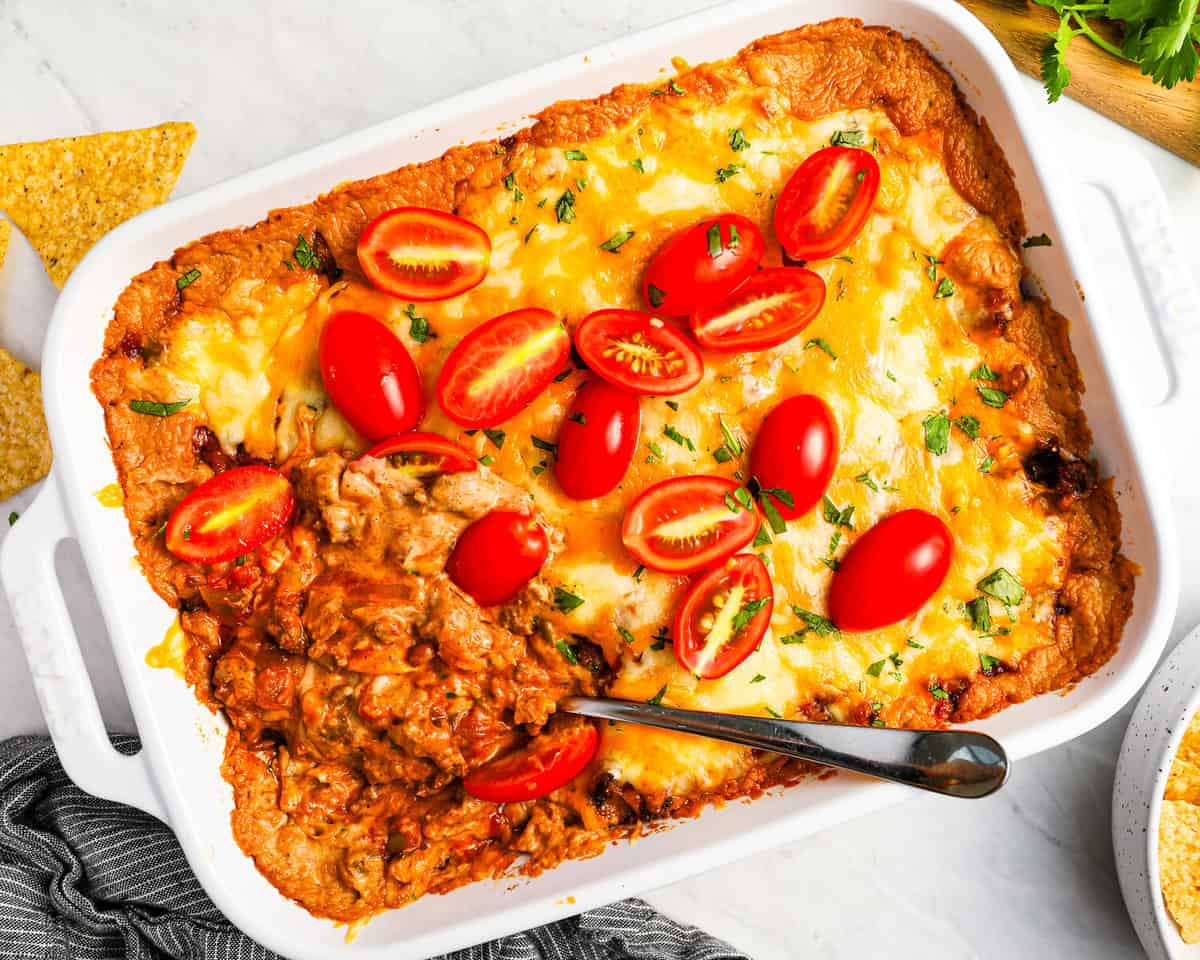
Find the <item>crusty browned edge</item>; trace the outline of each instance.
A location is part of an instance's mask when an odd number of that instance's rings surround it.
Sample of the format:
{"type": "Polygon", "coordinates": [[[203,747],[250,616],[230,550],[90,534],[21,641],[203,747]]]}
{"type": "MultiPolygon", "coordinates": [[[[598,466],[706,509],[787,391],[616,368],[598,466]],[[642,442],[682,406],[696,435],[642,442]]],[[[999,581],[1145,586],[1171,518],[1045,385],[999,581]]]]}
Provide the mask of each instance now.
{"type": "MultiPolygon", "coordinates": [[[[211,473],[191,452],[191,435],[202,421],[193,411],[162,419],[133,415],[126,406],[128,374],[182,316],[218,301],[236,278],[254,276],[286,286],[298,279],[283,266],[299,235],[321,235],[340,270],[361,281],[354,244],[367,220],[396,205],[418,204],[452,211],[471,188],[494,185],[511,167],[513,154],[524,145],[571,145],[607,133],[648,107],[652,85],[623,85],[594,100],[559,102],[542,111],[534,125],[509,138],[453,148],[440,158],[337,187],[311,204],[275,211],[255,226],[218,232],[188,245],[134,279],[118,300],[105,339],[104,355],[93,368],[93,389],[105,409],[110,441],[140,559],[154,588],[172,604],[187,592],[187,566],[174,561],[154,535],[168,512],[185,492],[211,473]],[[194,267],[202,276],[180,293],[175,277],[194,267]]],[[[885,27],[865,27],[858,20],[838,19],[759,39],[726,61],[696,66],[675,79],[688,94],[715,105],[747,85],[770,87],[771,100],[762,106],[810,119],[845,109],[882,108],[904,135],[939,132],[948,176],[969,203],[992,218],[1014,246],[1025,231],[1022,212],[1011,169],[985,122],[966,104],[951,78],[919,44],[885,27]]],[[[949,700],[913,702],[907,714],[915,724],[973,720],[1041,692],[1062,687],[1095,670],[1113,655],[1132,606],[1133,567],[1120,553],[1120,517],[1109,482],[1060,507],[1069,525],[1070,566],[1060,597],[1054,643],[1026,655],[1010,672],[959,679],[948,686],[949,700]]],[[[1083,386],[1068,338],[1067,322],[1039,301],[1022,301],[995,333],[1019,351],[1031,375],[1017,402],[1020,413],[1074,454],[1088,457],[1092,439],[1079,401],[1083,386]]]]}

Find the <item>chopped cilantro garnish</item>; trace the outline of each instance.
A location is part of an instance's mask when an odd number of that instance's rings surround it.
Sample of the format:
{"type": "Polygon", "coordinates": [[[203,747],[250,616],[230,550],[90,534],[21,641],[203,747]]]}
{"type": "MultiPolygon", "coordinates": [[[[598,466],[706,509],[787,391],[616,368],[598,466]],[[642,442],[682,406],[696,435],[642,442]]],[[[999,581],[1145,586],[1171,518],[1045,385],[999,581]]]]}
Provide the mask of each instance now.
{"type": "Polygon", "coordinates": [[[529,229],[524,236],[523,243],[527,245],[529,241],[534,232],[539,228],[536,224],[529,229]]]}
{"type": "Polygon", "coordinates": [[[866,133],[861,130],[849,130],[845,131],[838,131],[833,134],[830,140],[831,146],[839,146],[862,147],[866,144],[866,133]]]}
{"type": "Polygon", "coordinates": [[[873,677],[879,677],[887,663],[886,659],[880,659],[870,664],[866,669],[867,674],[873,677]]]}
{"type": "Polygon", "coordinates": [[[502,449],[506,438],[506,434],[503,430],[488,428],[484,428],[483,432],[489,441],[498,449],[502,449]]]}
{"type": "Polygon", "coordinates": [[[760,673],[758,673],[748,682],[753,683],[758,683],[764,681],[766,678],[766,676],[760,673]]]}
{"type": "Polygon", "coordinates": [[[729,131],[729,144],[731,149],[735,152],[741,151],[749,147],[749,143],[745,140],[744,133],[740,128],[736,128],[729,131]]]}
{"type": "Polygon", "coordinates": [[[673,79],[668,83],[668,88],[673,95],[680,96],[684,95],[686,91],[673,79]]]}
{"type": "Polygon", "coordinates": [[[579,661],[574,649],[563,640],[559,639],[554,643],[561,655],[572,665],[578,665],[579,661]]]}
{"type": "Polygon", "coordinates": [[[488,453],[483,456],[478,458],[478,462],[483,465],[491,465],[494,461],[494,457],[488,453]]]}
{"type": "Polygon", "coordinates": [[[569,415],[568,420],[582,425],[586,425],[586,417],[582,411],[577,411],[569,415]]]}
{"type": "Polygon", "coordinates": [[[999,600],[1008,607],[1019,605],[1026,593],[1025,589],[1018,579],[1002,567],[997,569],[979,581],[977,586],[982,592],[999,600]]]}
{"type": "Polygon", "coordinates": [[[1022,247],[1027,249],[1032,247],[1051,246],[1052,242],[1046,233],[1028,236],[1022,243],[1022,247]]]}
{"type": "Polygon", "coordinates": [[[784,645],[803,644],[804,642],[804,632],[800,631],[780,638],[780,643],[784,645]]]}
{"type": "Polygon", "coordinates": [[[765,711],[771,716],[776,719],[782,719],[782,715],[770,706],[765,704],[764,706],[765,711]]]}
{"type": "Polygon", "coordinates": [[[717,183],[723,183],[740,172],[742,168],[739,164],[730,163],[724,167],[718,168],[715,172],[715,179],[717,183]]]}
{"type": "Polygon", "coordinates": [[[585,602],[583,598],[560,586],[554,587],[554,597],[553,601],[554,605],[560,612],[568,613],[580,607],[585,602]]]}
{"type": "Polygon", "coordinates": [[[687,448],[690,452],[695,452],[696,448],[692,440],[688,437],[680,433],[674,426],[668,424],[663,427],[663,434],[677,444],[687,448]]]}
{"type": "Polygon", "coordinates": [[[652,284],[647,284],[647,296],[651,306],[655,308],[659,307],[664,301],[666,296],[666,292],[652,284]]]}
{"type": "Polygon", "coordinates": [[[15,511],[11,511],[8,516],[8,526],[13,527],[19,518],[19,513],[15,511]]]}
{"type": "Polygon", "coordinates": [[[803,349],[807,350],[812,347],[816,347],[825,352],[828,356],[834,360],[838,359],[837,355],[826,341],[822,338],[814,338],[806,342],[803,349]]]}
{"type": "Polygon", "coordinates": [[[431,332],[427,318],[417,315],[415,305],[409,302],[404,311],[405,315],[410,319],[409,336],[418,343],[424,343],[431,337],[436,335],[431,332]]]}
{"type": "Polygon", "coordinates": [[[615,234],[599,246],[600,248],[608,252],[615,253],[619,251],[620,247],[635,235],[635,231],[631,230],[622,230],[615,234]]]}
{"type": "Polygon", "coordinates": [[[974,379],[990,381],[998,380],[999,376],[990,368],[986,362],[981,362],[968,374],[969,378],[974,379]]]}
{"type": "Polygon", "coordinates": [[[187,271],[176,279],[176,289],[181,291],[199,279],[202,275],[200,270],[194,268],[187,271]]]}
{"type": "Polygon", "coordinates": [[[639,564],[632,574],[632,579],[637,582],[641,582],[642,576],[645,570],[645,565],[639,564]]]}
{"type": "Polygon", "coordinates": [[[869,475],[869,472],[864,472],[854,478],[856,482],[861,483],[866,486],[871,490],[875,492],[879,492],[879,487],[869,475]]]}
{"type": "Polygon", "coordinates": [[[297,237],[296,243],[293,252],[294,261],[302,268],[316,270],[320,268],[320,262],[309,242],[303,235],[297,237]]]}
{"type": "Polygon", "coordinates": [[[824,495],[822,499],[822,506],[824,519],[835,526],[840,526],[853,529],[852,519],[855,507],[850,505],[840,510],[828,496],[824,495]]]}
{"type": "Polygon", "coordinates": [[[980,652],[979,657],[981,669],[984,674],[989,676],[997,672],[997,668],[1001,665],[1001,661],[996,657],[980,652]]]}
{"type": "Polygon", "coordinates": [[[924,649],[924,645],[921,644],[909,637],[906,642],[909,647],[916,649],[924,649]]]}
{"type": "Polygon", "coordinates": [[[994,457],[988,456],[979,464],[978,471],[983,474],[989,474],[995,463],[994,457]]]}
{"type": "Polygon", "coordinates": [[[768,603],[768,598],[762,597],[745,602],[735,615],[731,624],[731,633],[735,634],[744,629],[758,612],[768,603]]]}
{"type": "Polygon", "coordinates": [[[994,408],[1002,408],[1009,397],[1007,392],[998,388],[986,387],[977,387],[977,392],[985,404],[994,408]]]}
{"type": "Polygon", "coordinates": [[[583,151],[576,149],[568,149],[564,151],[565,159],[572,161],[587,161],[588,157],[583,151]]]}
{"type": "Polygon", "coordinates": [[[630,162],[630,166],[640,173],[645,173],[643,158],[636,158],[630,162]]]}
{"type": "Polygon", "coordinates": [[[928,416],[923,422],[925,448],[934,455],[943,455],[947,453],[950,427],[950,421],[944,411],[928,416]]]}
{"type": "Polygon", "coordinates": [[[956,292],[954,283],[947,277],[942,277],[938,283],[934,293],[934,299],[940,299],[952,297],[956,292]]]}
{"type": "Polygon", "coordinates": [[[568,188],[561,196],[556,204],[556,218],[559,223],[570,223],[575,217],[575,194],[568,188]]]}
{"type": "Polygon", "coordinates": [[[664,683],[657,693],[646,701],[647,704],[656,706],[660,705],[668,688],[668,685],[664,683]]]}
{"type": "Polygon", "coordinates": [[[535,435],[531,435],[530,439],[534,447],[545,452],[550,453],[557,457],[558,449],[558,444],[543,439],[535,435]]]}
{"type": "Polygon", "coordinates": [[[986,596],[981,596],[969,601],[966,605],[967,612],[974,630],[984,633],[989,632],[992,628],[992,622],[989,604],[986,596]]]}
{"type": "Polygon", "coordinates": [[[802,620],[805,625],[805,630],[799,631],[800,635],[810,630],[823,637],[834,636],[839,636],[840,632],[833,622],[826,618],[797,606],[793,605],[792,610],[795,615],[802,620]]]}
{"type": "Polygon", "coordinates": [[[949,699],[949,695],[940,684],[935,683],[928,688],[934,699],[944,701],[949,699]]]}
{"type": "Polygon", "coordinates": [[[760,524],[759,528],[752,543],[752,547],[760,547],[768,545],[773,542],[769,532],[765,526],[760,524]]]}
{"type": "Polygon", "coordinates": [[[135,399],[129,402],[130,409],[139,414],[161,417],[173,415],[188,405],[191,400],[183,400],[172,402],[162,402],[149,400],[135,399]]]}
{"type": "Polygon", "coordinates": [[[635,643],[635,638],[629,630],[623,627],[617,627],[618,632],[626,644],[631,644],[635,643]]]}
{"type": "Polygon", "coordinates": [[[721,236],[719,222],[714,221],[708,228],[706,232],[707,238],[707,247],[710,258],[718,258],[724,249],[721,236]]]}
{"type": "Polygon", "coordinates": [[[971,439],[977,439],[979,435],[980,421],[976,418],[969,415],[964,415],[955,419],[953,423],[971,439]]]}

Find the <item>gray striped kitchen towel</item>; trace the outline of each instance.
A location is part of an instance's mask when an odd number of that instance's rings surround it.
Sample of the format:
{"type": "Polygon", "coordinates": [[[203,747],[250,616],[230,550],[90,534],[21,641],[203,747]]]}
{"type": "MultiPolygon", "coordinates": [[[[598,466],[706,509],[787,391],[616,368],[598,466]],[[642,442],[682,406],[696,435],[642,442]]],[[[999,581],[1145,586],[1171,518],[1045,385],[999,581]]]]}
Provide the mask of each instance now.
{"type": "MultiPolygon", "coordinates": [[[[6,960],[159,960],[269,960],[278,956],[240,933],[220,913],[201,889],[169,828],[141,811],[90,796],[77,788],[64,773],[49,739],[19,736],[0,743],[0,956],[6,960]]],[[[630,899],[447,956],[446,960],[746,960],[745,955],[716,938],[663,916],[641,900],[630,899]]],[[[140,747],[135,736],[112,736],[116,748],[131,754],[140,747]]]]}

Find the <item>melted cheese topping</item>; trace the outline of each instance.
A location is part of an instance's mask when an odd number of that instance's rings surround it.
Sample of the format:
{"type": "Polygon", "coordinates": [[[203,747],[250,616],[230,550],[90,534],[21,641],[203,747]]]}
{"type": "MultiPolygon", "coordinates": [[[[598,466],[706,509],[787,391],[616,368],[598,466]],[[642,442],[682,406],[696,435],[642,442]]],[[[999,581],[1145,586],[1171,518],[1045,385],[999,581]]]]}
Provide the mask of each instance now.
{"type": "MultiPolygon", "coordinates": [[[[329,405],[316,368],[319,329],[334,309],[364,309],[390,325],[422,369],[430,408],[422,428],[454,437],[506,478],[531,490],[547,520],[563,531],[566,543],[542,574],[585,600],[558,625],[598,640],[620,665],[611,695],[716,711],[793,716],[816,703],[838,721],[867,710],[885,720],[904,697],[929,697],[940,679],[976,674],[982,653],[1012,663],[1050,638],[1048,609],[1063,573],[1060,523],[1042,510],[1027,488],[1013,451],[1031,432],[1008,413],[981,404],[969,373],[986,359],[972,335],[984,312],[976,290],[936,299],[939,257],[948,242],[979,216],[947,179],[936,133],[904,138],[881,112],[855,110],[807,122],[763,108],[767,91],[751,90],[719,108],[697,112],[687,98],[660,97],[634,122],[581,148],[587,160],[569,160],[563,150],[522,145],[514,152],[515,191],[499,185],[469,193],[459,213],[487,229],[494,247],[489,275],[477,288],[449,302],[418,305],[435,337],[414,341],[405,304],[352,282],[321,291],[316,276],[300,272],[285,290],[249,280],[235,286],[218,310],[190,315],[167,350],[166,367],[199,400],[222,443],[281,460],[296,444],[295,413],[303,404],[321,411],[316,446],[360,451],[364,446],[329,405]],[[757,220],[768,239],[767,266],[781,262],[770,224],[774,197],[802,159],[843,130],[861,130],[881,162],[882,188],[867,227],[841,257],[812,265],[828,283],[827,304],[812,325],[793,341],[762,353],[707,355],[704,381],[672,406],[645,397],[640,450],[618,490],[584,504],[562,496],[547,456],[530,438],[553,441],[582,373],[555,384],[504,428],[502,447],[481,433],[468,436],[445,418],[432,400],[432,387],[446,354],[475,325],[518,306],[548,307],[572,327],[590,311],[604,307],[640,307],[637,285],[644,265],[665,238],[704,215],[733,210],[757,220]],[[723,443],[718,416],[747,439],[780,399],[813,392],[828,402],[838,424],[842,454],[827,497],[841,510],[853,506],[852,527],[831,524],[820,510],[794,521],[760,550],[774,578],[775,602],[771,627],[759,649],[722,680],[699,680],[682,669],[656,635],[669,625],[686,581],[637,568],[620,543],[620,518],[639,490],[672,474],[736,475],[740,461],[719,464],[710,454],[723,443]],[[807,629],[795,609],[824,614],[831,567],[858,535],[885,515],[918,506],[945,518],[957,543],[950,573],[934,598],[912,619],[885,629],[853,636],[807,629]],[[1027,587],[1031,597],[1010,614],[992,600],[993,636],[974,631],[963,605],[979,595],[976,582],[1002,566],[1027,587]],[[944,456],[926,450],[923,422],[936,413],[979,418],[978,439],[954,426],[944,456]],[[574,195],[573,220],[559,223],[555,208],[568,189],[574,195]],[[599,246],[621,230],[634,234],[615,254],[599,246]],[[667,426],[691,440],[694,450],[665,436],[667,426]],[[747,147],[731,149],[733,129],[742,130],[747,147]]],[[[623,724],[606,728],[601,762],[640,790],[679,793],[711,788],[747,769],[749,755],[743,748],[623,724]]],[[[990,220],[981,228],[1002,243],[990,220]]]]}

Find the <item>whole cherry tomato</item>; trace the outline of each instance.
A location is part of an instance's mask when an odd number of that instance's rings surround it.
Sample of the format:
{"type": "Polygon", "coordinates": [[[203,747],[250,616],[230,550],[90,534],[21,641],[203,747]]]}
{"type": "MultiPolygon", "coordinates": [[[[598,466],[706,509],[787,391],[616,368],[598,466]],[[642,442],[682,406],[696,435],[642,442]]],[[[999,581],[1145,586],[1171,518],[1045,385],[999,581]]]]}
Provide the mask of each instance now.
{"type": "Polygon", "coordinates": [[[863,228],[871,212],[880,184],[879,166],[873,154],[867,150],[842,146],[829,146],[807,157],[784,186],[776,204],[774,219],[776,234],[786,253],[794,259],[805,261],[832,257],[851,243],[863,228]]]}
{"type": "Polygon", "coordinates": [[[187,561],[209,564],[229,560],[248,553],[264,543],[285,527],[294,509],[295,501],[289,480],[276,469],[262,465],[248,465],[227,470],[215,475],[191,491],[172,511],[165,529],[165,545],[172,554],[187,561]]]}
{"type": "Polygon", "coordinates": [[[953,551],[953,536],[940,517],[919,509],[908,509],[886,517],[861,536],[843,557],[833,578],[829,598],[830,618],[843,631],[874,630],[903,620],[917,612],[936,592],[947,575],[953,551]]]}
{"type": "Polygon", "coordinates": [[[488,270],[491,246],[487,233],[471,222],[452,214],[424,207],[400,207],[385,212],[369,223],[361,234],[357,248],[358,259],[368,279],[378,289],[408,301],[426,301],[450,298],[469,290],[483,280],[488,270]]]}
{"type": "Polygon", "coordinates": [[[769,626],[773,605],[773,588],[766,566],[756,554],[739,554],[714,567],[691,584],[677,613],[674,625],[674,648],[678,662],[685,670],[703,679],[719,678],[730,672],[755,650],[769,626]]]}
{"type": "Polygon", "coordinates": [[[600,380],[587,382],[579,389],[558,435],[558,457],[555,468],[560,487],[571,499],[584,500],[603,496],[619,484],[631,463],[638,444],[641,416],[639,398],[600,380]]]}
{"type": "Polygon", "coordinates": [[[423,413],[423,401],[419,374],[411,357],[399,339],[381,322],[368,314],[355,311],[342,311],[333,314],[326,323],[320,337],[318,356],[322,379],[335,407],[352,427],[369,440],[377,440],[413,429],[419,422],[423,413]]]}
{"type": "Polygon", "coordinates": [[[836,424],[829,408],[820,398],[812,395],[798,395],[781,402],[765,418],[755,438],[750,460],[751,474],[764,490],[785,490],[791,500],[776,493],[766,493],[785,520],[803,516],[821,500],[835,471],[838,460],[838,444],[836,424]]]}
{"type": "Polygon", "coordinates": [[[545,532],[536,519],[527,513],[495,510],[475,521],[462,531],[447,561],[445,571],[452,581],[482,606],[492,606],[504,603],[513,598],[540,570],[548,554],[548,540],[545,532]]]}
{"type": "Polygon", "coordinates": [[[738,214],[723,214],[704,220],[674,234],[655,254],[647,265],[643,279],[643,298],[652,310],[670,316],[683,316],[703,307],[720,301],[752,273],[763,257],[765,244],[761,231],[752,221],[738,214]]]}

